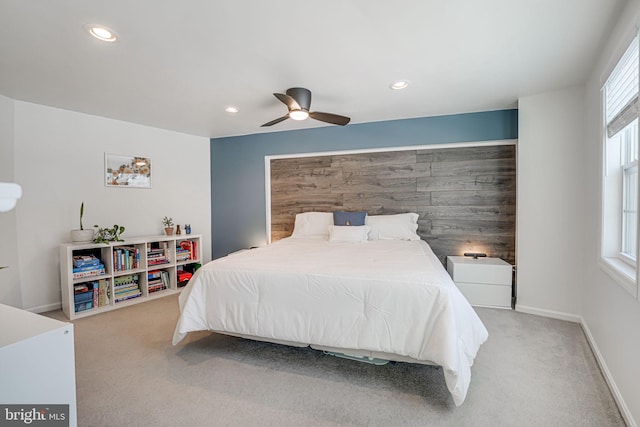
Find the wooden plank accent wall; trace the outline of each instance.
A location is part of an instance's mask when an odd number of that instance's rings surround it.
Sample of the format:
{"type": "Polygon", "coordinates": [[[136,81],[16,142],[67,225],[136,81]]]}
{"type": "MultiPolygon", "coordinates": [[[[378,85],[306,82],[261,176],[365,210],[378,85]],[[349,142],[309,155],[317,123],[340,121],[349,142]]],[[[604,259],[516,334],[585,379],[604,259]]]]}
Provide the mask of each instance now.
{"type": "Polygon", "coordinates": [[[275,241],[291,235],[296,214],[301,212],[345,210],[350,211],[366,210],[371,215],[415,212],[419,214],[418,234],[428,242],[441,261],[446,264],[446,255],[461,255],[466,251],[479,251],[515,264],[516,164],[515,145],[487,145],[470,147],[380,152],[274,159],[270,160],[271,188],[271,240],[275,241]]]}

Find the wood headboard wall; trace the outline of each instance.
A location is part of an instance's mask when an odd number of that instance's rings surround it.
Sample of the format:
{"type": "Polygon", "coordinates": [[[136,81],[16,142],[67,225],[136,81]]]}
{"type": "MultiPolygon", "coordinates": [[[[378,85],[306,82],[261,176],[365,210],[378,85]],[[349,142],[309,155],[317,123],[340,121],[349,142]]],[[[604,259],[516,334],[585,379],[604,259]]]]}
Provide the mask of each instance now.
{"type": "Polygon", "coordinates": [[[516,164],[515,146],[512,142],[507,145],[486,145],[348,154],[326,155],[274,159],[270,159],[271,240],[276,241],[292,234],[296,213],[311,211],[363,210],[372,215],[414,212],[419,214],[418,234],[427,241],[444,265],[447,255],[460,255],[467,251],[479,251],[515,264],[516,164]]]}

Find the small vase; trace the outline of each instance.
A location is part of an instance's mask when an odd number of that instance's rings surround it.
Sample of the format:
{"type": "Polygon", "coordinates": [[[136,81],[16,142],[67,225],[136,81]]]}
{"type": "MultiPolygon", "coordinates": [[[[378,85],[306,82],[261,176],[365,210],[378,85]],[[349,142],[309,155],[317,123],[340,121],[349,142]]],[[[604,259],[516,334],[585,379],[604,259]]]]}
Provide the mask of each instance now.
{"type": "Polygon", "coordinates": [[[165,231],[166,235],[173,235],[173,227],[165,227],[165,231]]]}
{"type": "Polygon", "coordinates": [[[177,225],[176,228],[176,235],[181,235],[181,232],[180,225],[177,225]]]}

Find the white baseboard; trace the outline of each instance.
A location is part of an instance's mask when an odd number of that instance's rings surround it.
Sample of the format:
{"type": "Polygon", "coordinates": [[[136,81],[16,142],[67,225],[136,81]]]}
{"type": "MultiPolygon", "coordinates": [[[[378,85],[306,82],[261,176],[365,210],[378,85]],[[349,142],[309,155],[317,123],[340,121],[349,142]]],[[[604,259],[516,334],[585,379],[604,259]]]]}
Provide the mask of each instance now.
{"type": "Polygon", "coordinates": [[[571,314],[521,305],[516,304],[515,310],[519,312],[562,320],[568,321],[580,324],[584,332],[590,347],[594,355],[607,384],[612,394],[620,412],[624,420],[628,427],[638,427],[622,396],[608,367],[600,352],[593,336],[583,317],[571,314]]]}
{"type": "Polygon", "coordinates": [[[543,309],[516,304],[515,310],[519,312],[541,316],[551,318],[568,321],[575,323],[581,323],[582,321],[581,316],[550,310],[543,309]]]}
{"type": "Polygon", "coordinates": [[[61,309],[62,306],[60,302],[56,303],[39,306],[26,309],[25,310],[30,312],[37,313],[42,313],[61,309]]]}
{"type": "Polygon", "coordinates": [[[588,342],[595,356],[597,362],[610,389],[622,416],[628,427],[638,427],[623,398],[609,370],[607,365],[602,356],[588,326],[583,318],[581,316],[580,322],[588,342]]]}

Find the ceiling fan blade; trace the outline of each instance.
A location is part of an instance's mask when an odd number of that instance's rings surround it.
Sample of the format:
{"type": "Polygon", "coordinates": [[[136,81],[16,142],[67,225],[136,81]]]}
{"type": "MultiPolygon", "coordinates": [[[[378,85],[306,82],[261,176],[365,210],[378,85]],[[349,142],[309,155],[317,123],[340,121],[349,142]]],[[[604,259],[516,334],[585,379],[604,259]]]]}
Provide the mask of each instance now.
{"type": "Polygon", "coordinates": [[[274,93],[274,96],[288,107],[289,110],[297,110],[301,109],[301,108],[297,101],[292,97],[286,94],[274,93]]]}
{"type": "Polygon", "coordinates": [[[266,127],[274,125],[283,121],[289,118],[289,116],[288,114],[286,115],[261,125],[261,127],[266,127]]]}
{"type": "Polygon", "coordinates": [[[344,116],[333,114],[321,112],[312,112],[308,114],[313,119],[333,124],[337,125],[344,126],[350,122],[350,118],[344,116]]]}

